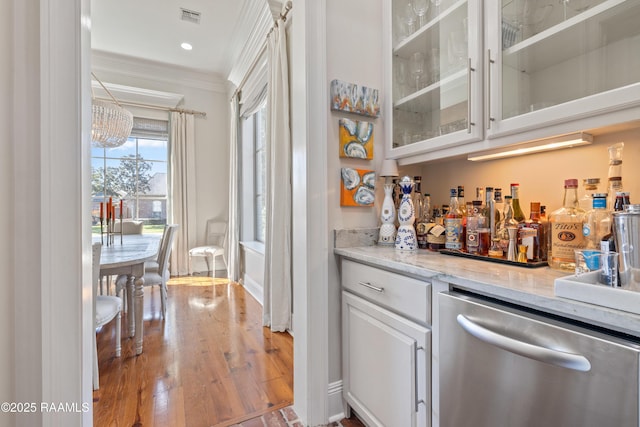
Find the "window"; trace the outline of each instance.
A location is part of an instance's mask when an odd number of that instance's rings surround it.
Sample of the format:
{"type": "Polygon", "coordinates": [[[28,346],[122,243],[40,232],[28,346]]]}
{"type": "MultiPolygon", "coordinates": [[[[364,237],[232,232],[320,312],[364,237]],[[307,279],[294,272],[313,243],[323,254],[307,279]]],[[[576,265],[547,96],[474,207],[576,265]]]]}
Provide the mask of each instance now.
{"type": "Polygon", "coordinates": [[[131,135],[123,146],[111,148],[92,148],[92,214],[95,231],[99,231],[100,202],[112,199],[117,208],[116,217],[120,218],[119,201],[123,201],[122,219],[143,220],[146,231],[161,231],[167,222],[168,154],[168,121],[134,118],[134,125],[131,135]]]}
{"type": "Polygon", "coordinates": [[[241,136],[242,152],[242,233],[241,240],[246,241],[252,241],[265,242],[266,213],[266,108],[263,102],[255,111],[243,117],[242,122],[242,132],[241,136]]]}

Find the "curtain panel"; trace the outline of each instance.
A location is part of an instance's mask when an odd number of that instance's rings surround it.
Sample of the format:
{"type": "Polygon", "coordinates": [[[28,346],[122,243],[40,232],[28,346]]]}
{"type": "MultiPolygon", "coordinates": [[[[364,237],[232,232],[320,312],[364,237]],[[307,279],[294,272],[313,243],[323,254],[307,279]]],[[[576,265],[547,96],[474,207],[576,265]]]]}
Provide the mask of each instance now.
{"type": "Polygon", "coordinates": [[[291,146],[287,42],[285,23],[281,17],[268,37],[268,55],[269,77],[267,100],[267,171],[266,182],[267,190],[264,289],[263,324],[270,327],[272,331],[285,331],[291,327],[292,303],[291,221],[292,223],[291,146]]]}
{"type": "Polygon", "coordinates": [[[189,259],[188,254],[189,248],[195,245],[196,239],[196,214],[195,210],[196,202],[195,151],[195,120],[193,115],[180,112],[170,112],[170,203],[171,209],[170,222],[179,225],[176,234],[170,260],[170,276],[182,276],[188,274],[189,259]]]}
{"type": "Polygon", "coordinates": [[[236,93],[230,101],[230,114],[231,118],[230,131],[230,139],[229,180],[229,207],[228,242],[226,256],[228,276],[230,281],[238,282],[240,278],[240,264],[239,266],[240,254],[239,246],[240,238],[240,208],[239,187],[240,183],[239,150],[239,125],[240,115],[239,94],[236,93]]]}

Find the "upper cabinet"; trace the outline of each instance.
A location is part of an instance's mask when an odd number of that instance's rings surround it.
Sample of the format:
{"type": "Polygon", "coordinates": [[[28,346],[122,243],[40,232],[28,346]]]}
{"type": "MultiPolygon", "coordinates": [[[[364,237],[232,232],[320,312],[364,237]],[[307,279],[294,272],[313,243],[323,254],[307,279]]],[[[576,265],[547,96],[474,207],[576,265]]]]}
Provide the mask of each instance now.
{"type": "Polygon", "coordinates": [[[449,2],[438,0],[394,0],[387,2],[388,25],[387,38],[391,61],[387,65],[387,84],[391,90],[385,98],[387,102],[386,111],[393,112],[392,147],[393,157],[409,156],[427,150],[432,150],[481,139],[483,135],[482,122],[482,41],[479,2],[464,0],[449,2]]]}
{"type": "Polygon", "coordinates": [[[394,113],[387,135],[387,156],[400,159],[420,158],[430,152],[430,158],[446,157],[456,147],[455,154],[581,130],[620,123],[640,118],[640,0],[498,0],[494,1],[448,0],[389,0],[385,40],[390,60],[385,66],[388,89],[385,97],[387,117],[394,113]],[[420,16],[426,3],[426,13],[420,16]]]}

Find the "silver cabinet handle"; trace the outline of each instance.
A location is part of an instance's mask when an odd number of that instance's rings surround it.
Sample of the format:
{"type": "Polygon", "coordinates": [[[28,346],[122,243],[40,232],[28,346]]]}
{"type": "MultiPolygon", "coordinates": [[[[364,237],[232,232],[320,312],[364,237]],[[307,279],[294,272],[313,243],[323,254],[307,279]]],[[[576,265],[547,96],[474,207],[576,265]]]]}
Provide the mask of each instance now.
{"type": "Polygon", "coordinates": [[[418,350],[425,350],[423,346],[418,347],[417,343],[414,339],[413,345],[414,353],[414,364],[413,368],[414,372],[414,398],[415,406],[414,404],[415,412],[419,412],[419,405],[425,403],[425,400],[419,399],[418,378],[418,350]]]}
{"type": "Polygon", "coordinates": [[[487,51],[487,76],[488,74],[487,83],[487,118],[488,116],[487,125],[487,129],[491,129],[491,122],[495,120],[491,116],[491,76],[492,64],[496,62],[491,59],[491,51],[489,48],[487,51]]]}
{"type": "Polygon", "coordinates": [[[483,327],[473,322],[461,314],[458,314],[457,319],[458,324],[468,333],[482,341],[510,352],[516,354],[546,363],[582,372],[588,372],[591,368],[589,360],[582,355],[564,352],[543,347],[523,342],[497,333],[483,327]]]}
{"type": "Polygon", "coordinates": [[[471,58],[468,58],[468,101],[468,112],[467,110],[468,116],[468,127],[467,131],[470,135],[471,131],[471,126],[475,125],[476,124],[471,121],[471,105],[472,91],[471,86],[472,82],[471,73],[476,70],[471,66],[471,58]]]}
{"type": "Polygon", "coordinates": [[[384,292],[384,288],[382,287],[377,287],[367,282],[358,282],[359,284],[360,285],[368,288],[380,293],[384,292]]]}

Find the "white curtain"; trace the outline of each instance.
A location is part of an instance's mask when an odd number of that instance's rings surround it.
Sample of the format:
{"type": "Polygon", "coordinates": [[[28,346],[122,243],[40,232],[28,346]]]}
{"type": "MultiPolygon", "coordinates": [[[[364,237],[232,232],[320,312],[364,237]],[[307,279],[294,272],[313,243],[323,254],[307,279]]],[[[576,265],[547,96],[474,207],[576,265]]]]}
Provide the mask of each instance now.
{"type": "Polygon", "coordinates": [[[239,189],[239,158],[238,154],[239,134],[238,130],[239,124],[239,95],[235,94],[231,100],[230,105],[231,113],[230,140],[229,183],[229,206],[228,241],[226,259],[229,280],[236,282],[240,279],[239,250],[240,222],[239,189]]]}
{"type": "Polygon", "coordinates": [[[285,23],[280,17],[275,27],[268,37],[268,52],[269,78],[267,100],[268,121],[267,144],[267,172],[266,183],[267,189],[266,218],[263,325],[270,326],[273,331],[284,331],[290,328],[292,308],[291,231],[292,213],[291,200],[291,141],[289,117],[289,92],[287,46],[285,23]]]}
{"type": "Polygon", "coordinates": [[[170,112],[170,199],[171,211],[170,222],[180,225],[176,232],[173,249],[170,260],[170,275],[175,276],[188,275],[188,249],[195,244],[196,234],[196,214],[195,210],[196,202],[195,151],[195,124],[193,115],[179,112],[170,112]]]}

